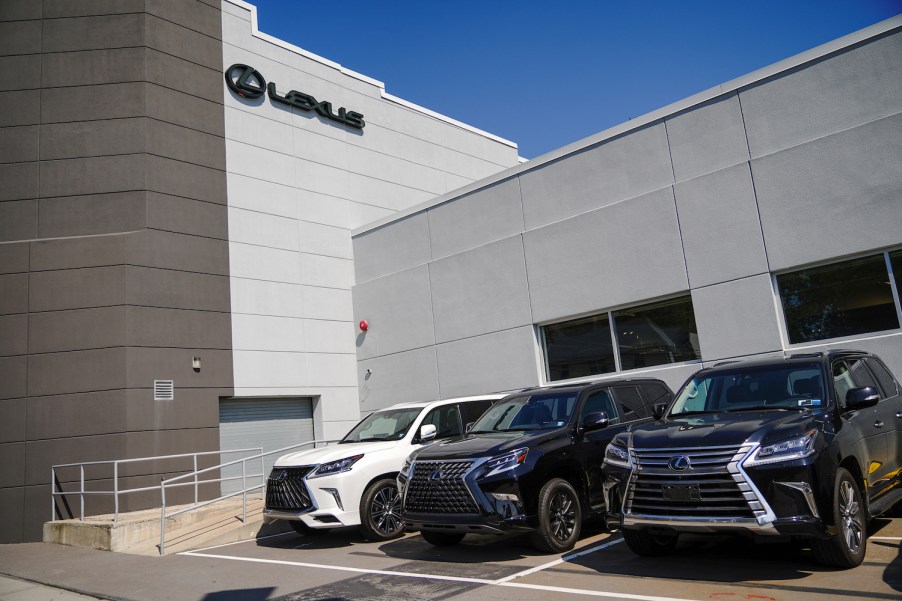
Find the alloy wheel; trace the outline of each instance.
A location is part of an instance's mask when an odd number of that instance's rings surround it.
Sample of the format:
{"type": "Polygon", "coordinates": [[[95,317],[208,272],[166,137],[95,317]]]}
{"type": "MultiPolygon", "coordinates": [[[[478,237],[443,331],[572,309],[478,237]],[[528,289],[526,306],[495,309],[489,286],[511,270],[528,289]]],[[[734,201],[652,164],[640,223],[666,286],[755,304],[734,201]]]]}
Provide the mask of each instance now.
{"type": "Polygon", "coordinates": [[[374,495],[371,507],[371,511],[373,526],[377,531],[385,535],[392,535],[400,531],[404,525],[400,512],[401,497],[397,489],[392,486],[386,486],[381,489],[374,495]]]}
{"type": "Polygon", "coordinates": [[[850,481],[843,481],[840,486],[840,505],[839,510],[841,518],[841,524],[842,534],[848,548],[853,553],[857,553],[861,546],[862,542],[863,527],[861,517],[860,505],[856,497],[856,492],[854,487],[850,481]]]}
{"type": "Polygon", "coordinates": [[[576,512],[574,506],[574,499],[564,491],[559,491],[554,496],[549,508],[552,534],[558,541],[566,541],[572,534],[575,526],[576,518],[576,512]]]}

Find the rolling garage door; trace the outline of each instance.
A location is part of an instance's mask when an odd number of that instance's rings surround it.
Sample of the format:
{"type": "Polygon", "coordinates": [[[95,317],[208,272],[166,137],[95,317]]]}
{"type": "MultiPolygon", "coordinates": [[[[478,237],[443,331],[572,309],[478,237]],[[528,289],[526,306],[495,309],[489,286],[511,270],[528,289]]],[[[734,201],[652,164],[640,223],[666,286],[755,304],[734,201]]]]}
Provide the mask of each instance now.
{"type": "MultiPolygon", "coordinates": [[[[244,448],[262,447],[265,452],[296,444],[314,440],[312,398],[255,398],[251,399],[221,399],[220,404],[220,449],[224,450],[244,448]]],[[[227,494],[241,489],[241,480],[222,482],[222,494],[227,494]]],[[[224,469],[221,477],[241,476],[241,464],[224,469]]],[[[278,455],[264,457],[264,475],[268,475],[278,455]]],[[[254,464],[248,461],[247,474],[260,473],[260,464],[258,459],[254,464]]],[[[238,458],[238,454],[223,455],[222,461],[226,462],[238,458]]],[[[248,486],[261,483],[258,478],[249,482],[248,486]]]]}

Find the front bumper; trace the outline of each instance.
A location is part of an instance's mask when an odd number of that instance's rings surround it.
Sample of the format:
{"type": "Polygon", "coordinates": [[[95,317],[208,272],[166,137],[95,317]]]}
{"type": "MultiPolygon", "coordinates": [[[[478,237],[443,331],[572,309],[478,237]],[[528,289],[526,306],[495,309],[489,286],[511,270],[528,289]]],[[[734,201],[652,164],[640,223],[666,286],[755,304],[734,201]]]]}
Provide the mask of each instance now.
{"type": "Polygon", "coordinates": [[[346,472],[338,474],[310,479],[304,478],[302,483],[311,501],[311,507],[298,511],[266,506],[263,511],[264,523],[270,523],[277,520],[298,521],[313,529],[360,525],[360,496],[357,485],[350,476],[354,472],[346,472]]]}
{"type": "MultiPolygon", "coordinates": [[[[472,503],[467,503],[469,510],[465,512],[457,511],[452,513],[436,509],[412,510],[408,505],[409,480],[413,467],[409,473],[401,472],[397,478],[398,487],[403,499],[402,512],[408,530],[420,530],[442,532],[501,534],[508,532],[531,531],[534,527],[526,513],[523,497],[516,474],[510,471],[501,477],[478,478],[483,460],[476,460],[472,467],[462,476],[460,484],[466,487],[467,494],[472,503]]],[[[433,461],[429,464],[442,464],[442,461],[433,461]]]]}
{"type": "MultiPolygon", "coordinates": [[[[716,511],[706,511],[704,494],[693,500],[699,510],[692,515],[680,515],[682,505],[677,500],[668,507],[666,499],[661,503],[658,511],[636,511],[633,506],[640,474],[645,469],[650,474],[663,477],[664,470],[638,466],[634,452],[632,468],[606,463],[604,469],[606,477],[604,492],[607,511],[605,517],[606,526],[611,529],[643,529],[660,531],[706,533],[732,532],[770,536],[797,536],[825,538],[829,533],[818,508],[817,490],[818,478],[812,457],[780,464],[745,467],[742,462],[752,453],[749,448],[738,449],[732,461],[724,467],[723,476],[729,475],[736,483],[737,494],[743,494],[749,508],[741,515],[718,515],[716,511]]],[[[687,474],[687,481],[693,477],[687,474]]]]}

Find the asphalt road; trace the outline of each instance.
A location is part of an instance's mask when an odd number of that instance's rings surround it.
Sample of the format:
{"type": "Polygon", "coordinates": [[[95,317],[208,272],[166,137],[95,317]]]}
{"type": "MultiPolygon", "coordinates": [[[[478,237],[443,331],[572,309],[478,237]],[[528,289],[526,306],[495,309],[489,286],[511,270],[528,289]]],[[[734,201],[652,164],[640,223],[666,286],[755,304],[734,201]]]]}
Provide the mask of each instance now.
{"type": "Polygon", "coordinates": [[[0,573],[9,577],[0,581],[0,600],[74,599],[64,595],[76,593],[96,598],[135,601],[338,601],[356,599],[399,601],[410,599],[523,601],[596,597],[648,601],[793,601],[872,599],[902,599],[902,518],[875,520],[864,565],[852,570],[833,570],[817,565],[808,550],[790,543],[754,543],[740,538],[683,536],[676,555],[662,558],[639,558],[629,551],[618,535],[590,529],[571,553],[560,556],[535,553],[523,537],[468,536],[462,544],[445,548],[432,547],[416,534],[385,543],[367,543],[353,530],[340,530],[318,537],[304,537],[293,533],[159,558],[96,551],[37,543],[0,546],[0,573]]]}

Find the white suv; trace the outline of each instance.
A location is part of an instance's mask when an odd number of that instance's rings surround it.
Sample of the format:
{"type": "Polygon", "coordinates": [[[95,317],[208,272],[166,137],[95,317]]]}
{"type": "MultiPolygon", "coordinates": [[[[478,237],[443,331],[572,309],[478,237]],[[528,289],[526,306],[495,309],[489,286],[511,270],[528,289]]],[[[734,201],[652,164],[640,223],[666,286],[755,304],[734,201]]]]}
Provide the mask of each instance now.
{"type": "Polygon", "coordinates": [[[486,395],[431,402],[401,404],[376,411],[362,420],[336,445],[287,454],[276,461],[267,482],[265,499],[264,518],[267,523],[280,519],[289,521],[297,532],[310,535],[322,533],[334,527],[359,525],[364,536],[371,540],[387,540],[403,534],[404,524],[400,512],[401,502],[396,483],[397,474],[411,452],[433,441],[460,435],[503,395],[486,395]]]}

